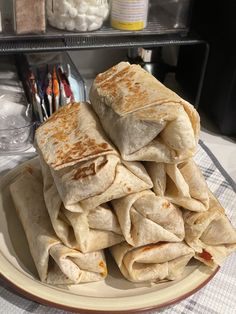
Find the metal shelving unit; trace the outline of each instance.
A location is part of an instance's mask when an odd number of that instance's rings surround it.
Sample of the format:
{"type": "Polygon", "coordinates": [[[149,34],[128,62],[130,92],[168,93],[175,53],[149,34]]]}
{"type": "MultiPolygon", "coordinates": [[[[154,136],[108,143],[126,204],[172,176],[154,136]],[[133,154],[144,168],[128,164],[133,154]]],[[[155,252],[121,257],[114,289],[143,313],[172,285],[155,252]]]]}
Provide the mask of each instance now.
{"type": "Polygon", "coordinates": [[[15,53],[25,53],[53,51],[68,50],[90,49],[105,48],[118,48],[141,47],[153,47],[171,45],[187,45],[204,43],[204,41],[194,36],[183,37],[177,34],[169,35],[145,35],[143,36],[137,35],[107,36],[89,36],[77,34],[73,36],[68,36],[62,37],[61,35],[57,37],[55,36],[52,38],[45,36],[24,37],[20,38],[12,36],[6,39],[2,37],[0,39],[0,53],[4,54],[15,53]]]}
{"type": "MultiPolygon", "coordinates": [[[[189,34],[187,28],[171,28],[164,24],[156,21],[155,18],[150,18],[147,27],[141,31],[122,31],[116,30],[110,27],[108,21],[100,30],[93,32],[77,33],[73,32],[61,31],[48,26],[46,34],[36,35],[15,35],[11,30],[0,35],[0,54],[12,54],[27,53],[61,51],[65,51],[106,48],[115,48],[150,47],[156,47],[173,45],[176,46],[203,45],[205,50],[201,70],[199,87],[197,93],[195,105],[197,105],[200,96],[203,77],[204,77],[209,48],[206,42],[195,34],[189,34]]],[[[9,23],[10,29],[13,23],[9,23]]]]}
{"type": "Polygon", "coordinates": [[[100,30],[93,32],[78,33],[62,31],[49,27],[47,29],[47,33],[40,35],[16,35],[9,31],[0,35],[0,53],[4,54],[11,53],[44,52],[48,51],[71,50],[86,49],[109,48],[147,47],[163,46],[173,44],[173,45],[196,44],[203,41],[195,36],[187,36],[188,29],[179,29],[169,28],[163,24],[161,24],[154,20],[151,20],[143,31],[121,31],[111,28],[107,22],[100,30]]]}
{"type": "Polygon", "coordinates": [[[36,38],[40,37],[49,38],[61,38],[77,36],[95,37],[100,36],[119,36],[134,35],[138,36],[149,35],[178,34],[176,33],[183,35],[181,36],[186,36],[188,32],[188,28],[172,28],[164,25],[159,22],[151,19],[148,23],[146,28],[140,31],[127,31],[117,30],[111,27],[107,21],[102,28],[96,31],[90,32],[72,32],[61,30],[59,30],[48,25],[47,28],[47,33],[42,35],[19,35],[15,36],[13,33],[12,26],[8,20],[7,29],[5,34],[0,34],[0,39],[10,39],[15,38],[19,39],[36,38]]]}

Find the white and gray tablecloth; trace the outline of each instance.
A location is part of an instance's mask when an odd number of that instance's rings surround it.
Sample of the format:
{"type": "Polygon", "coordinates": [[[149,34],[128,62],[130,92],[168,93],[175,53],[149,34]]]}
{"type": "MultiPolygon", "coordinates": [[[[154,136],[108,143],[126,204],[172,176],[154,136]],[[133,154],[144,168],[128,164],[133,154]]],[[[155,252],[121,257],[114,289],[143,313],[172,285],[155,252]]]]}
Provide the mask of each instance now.
{"type": "MultiPolygon", "coordinates": [[[[232,254],[226,261],[215,276],[206,286],[196,293],[179,303],[167,308],[156,311],[154,310],[149,313],[182,314],[236,314],[236,254],[232,254]]],[[[214,156],[205,145],[201,141],[195,159],[197,163],[200,167],[207,181],[209,187],[224,207],[228,217],[236,228],[236,184],[221,166],[214,156]]],[[[20,296],[8,287],[6,283],[0,279],[0,313],[8,314],[23,313],[52,314],[65,314],[70,312],[44,306],[20,296]]],[[[31,153],[18,156],[0,156],[0,175],[2,175],[20,163],[32,157],[31,153]]]]}

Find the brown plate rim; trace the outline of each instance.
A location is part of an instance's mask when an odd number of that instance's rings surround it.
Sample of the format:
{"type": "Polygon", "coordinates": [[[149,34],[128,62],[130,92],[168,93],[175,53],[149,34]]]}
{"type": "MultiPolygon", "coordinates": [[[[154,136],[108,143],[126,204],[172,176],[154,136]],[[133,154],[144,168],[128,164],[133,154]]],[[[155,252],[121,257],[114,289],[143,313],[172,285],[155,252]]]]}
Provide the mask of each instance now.
{"type": "Polygon", "coordinates": [[[219,265],[208,278],[199,285],[190,291],[174,299],[155,306],[155,305],[148,307],[141,308],[137,309],[125,310],[108,310],[110,311],[104,310],[93,310],[80,308],[76,308],[57,303],[51,301],[37,296],[31,293],[16,285],[2,274],[0,274],[0,277],[5,281],[8,286],[19,294],[28,299],[36,302],[40,304],[59,309],[76,313],[93,314],[98,314],[107,313],[116,314],[123,313],[121,314],[139,313],[143,313],[151,310],[160,309],[173,305],[189,297],[200,290],[206,285],[207,285],[220,269],[219,265]]]}

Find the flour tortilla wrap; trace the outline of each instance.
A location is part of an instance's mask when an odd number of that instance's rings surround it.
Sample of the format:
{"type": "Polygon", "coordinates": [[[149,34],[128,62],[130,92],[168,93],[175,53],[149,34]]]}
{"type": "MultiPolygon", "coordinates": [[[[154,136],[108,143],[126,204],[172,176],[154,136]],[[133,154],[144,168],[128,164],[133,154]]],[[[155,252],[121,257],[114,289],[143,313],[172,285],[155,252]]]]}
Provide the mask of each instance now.
{"type": "Polygon", "coordinates": [[[17,213],[20,219],[26,235],[31,253],[41,281],[51,284],[59,285],[68,284],[77,284],[83,282],[88,282],[102,280],[107,274],[105,258],[102,251],[98,251],[90,253],[84,254],[76,250],[71,249],[62,244],[56,235],[52,227],[45,205],[43,195],[43,185],[34,174],[34,169],[31,169],[29,173],[28,169],[24,173],[18,176],[15,181],[11,184],[10,189],[17,213]]]}
{"type": "Polygon", "coordinates": [[[65,208],[58,192],[49,168],[45,163],[43,159],[40,160],[42,168],[44,184],[44,197],[46,206],[54,229],[58,237],[66,246],[77,249],[84,253],[102,249],[121,242],[124,240],[117,218],[111,209],[107,204],[103,204],[90,211],[84,211],[81,213],[73,212],[69,211],[65,208]]]}
{"type": "Polygon", "coordinates": [[[236,251],[236,229],[232,225],[226,216],[224,210],[218,201],[210,191],[208,191],[210,200],[209,208],[207,212],[195,213],[188,211],[184,213],[185,228],[186,232],[185,241],[194,249],[196,253],[195,257],[207,265],[213,267],[216,265],[222,265],[226,257],[234,251],[236,251]]]}
{"type": "Polygon", "coordinates": [[[148,244],[162,241],[173,242],[179,242],[183,240],[185,235],[184,226],[184,222],[182,217],[182,213],[180,210],[165,199],[161,197],[157,197],[151,190],[132,194],[117,200],[112,201],[112,204],[118,218],[125,240],[131,245],[136,247],[148,244]]]}
{"type": "Polygon", "coordinates": [[[133,282],[157,282],[165,280],[174,280],[180,278],[186,265],[193,256],[195,252],[183,242],[173,243],[160,243],[134,248],[124,241],[123,243],[113,246],[110,250],[121,272],[125,278],[133,282]]]}
{"type": "Polygon", "coordinates": [[[193,160],[194,159],[190,159],[186,161],[179,164],[166,164],[162,163],[146,162],[145,166],[153,182],[153,189],[156,195],[162,196],[171,202],[186,209],[193,211],[200,212],[207,211],[209,207],[209,201],[208,188],[205,180],[200,170],[193,160]]]}
{"type": "Polygon", "coordinates": [[[41,167],[49,166],[52,175],[57,189],[66,209],[73,212],[80,212],[93,209],[102,204],[116,198],[152,187],[152,182],[145,169],[141,163],[135,162],[129,163],[121,161],[120,157],[114,148],[105,137],[98,120],[95,114],[88,103],[74,103],[63,107],[46,121],[36,132],[36,147],[41,159],[46,162],[41,167]]]}
{"type": "Polygon", "coordinates": [[[175,163],[193,156],[196,151],[196,145],[198,141],[200,127],[199,116],[194,107],[180,97],[162,84],[150,74],[143,69],[138,65],[122,62],[104,72],[98,75],[94,81],[90,93],[90,101],[99,118],[106,133],[119,150],[123,159],[130,161],[150,161],[170,163],[175,163]]]}

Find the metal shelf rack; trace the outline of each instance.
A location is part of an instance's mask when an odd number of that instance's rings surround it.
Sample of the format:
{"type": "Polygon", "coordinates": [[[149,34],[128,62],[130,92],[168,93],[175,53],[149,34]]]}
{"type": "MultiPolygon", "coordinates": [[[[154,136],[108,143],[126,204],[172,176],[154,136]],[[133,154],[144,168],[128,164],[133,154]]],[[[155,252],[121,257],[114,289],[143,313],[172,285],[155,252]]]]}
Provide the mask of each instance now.
{"type": "Polygon", "coordinates": [[[179,29],[169,28],[163,24],[161,24],[154,20],[151,20],[143,31],[121,31],[111,28],[107,22],[100,30],[94,32],[76,33],[72,32],[60,31],[49,26],[46,34],[38,35],[16,35],[9,31],[8,33],[0,34],[0,53],[4,54],[11,53],[45,52],[48,51],[72,50],[87,49],[110,48],[148,47],[162,46],[172,44],[174,45],[197,44],[203,41],[195,36],[187,36],[187,29],[179,29]]]}
{"type": "Polygon", "coordinates": [[[199,81],[199,85],[196,96],[195,105],[197,106],[200,96],[202,84],[209,52],[209,45],[201,38],[200,38],[195,34],[188,34],[188,29],[172,28],[168,28],[168,26],[151,19],[145,29],[141,31],[121,31],[111,28],[107,22],[100,30],[93,32],[77,33],[57,30],[49,26],[46,34],[36,35],[16,35],[11,31],[0,34],[0,54],[16,54],[42,52],[82,50],[88,49],[111,48],[153,47],[173,45],[178,46],[202,45],[204,48],[203,59],[199,81]]]}

